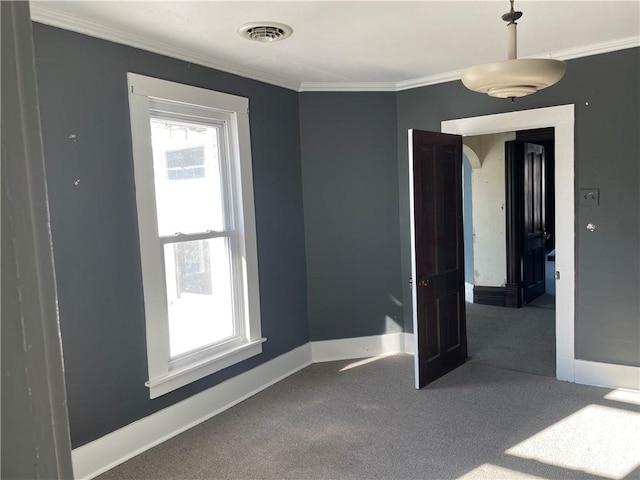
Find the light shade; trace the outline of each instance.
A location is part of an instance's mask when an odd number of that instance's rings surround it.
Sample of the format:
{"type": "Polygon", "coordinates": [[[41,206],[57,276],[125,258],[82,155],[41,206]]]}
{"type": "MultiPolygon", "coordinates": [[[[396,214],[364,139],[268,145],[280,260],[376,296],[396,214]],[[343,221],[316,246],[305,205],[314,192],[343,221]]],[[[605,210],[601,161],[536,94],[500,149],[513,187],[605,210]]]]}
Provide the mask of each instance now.
{"type": "Polygon", "coordinates": [[[507,46],[507,60],[470,67],[462,71],[461,80],[466,87],[477,92],[500,98],[510,98],[512,103],[514,98],[526,96],[557,83],[564,75],[567,66],[563,61],[548,59],[517,59],[517,25],[516,21],[522,17],[522,12],[514,11],[514,0],[510,0],[510,11],[500,17],[507,22],[508,41],[507,46]]]}
{"type": "Polygon", "coordinates": [[[557,83],[563,76],[566,70],[566,63],[560,60],[544,59],[514,59],[504,61],[472,66],[462,71],[461,78],[464,85],[468,88],[477,92],[500,98],[510,98],[526,96],[557,83]]]}

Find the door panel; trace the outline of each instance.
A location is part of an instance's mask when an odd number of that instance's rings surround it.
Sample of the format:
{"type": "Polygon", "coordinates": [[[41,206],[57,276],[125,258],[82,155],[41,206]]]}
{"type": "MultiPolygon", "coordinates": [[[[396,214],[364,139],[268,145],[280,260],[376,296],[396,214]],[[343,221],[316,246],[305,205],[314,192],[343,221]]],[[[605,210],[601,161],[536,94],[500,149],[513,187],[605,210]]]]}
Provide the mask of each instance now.
{"type": "Polygon", "coordinates": [[[458,136],[412,130],[409,135],[410,141],[412,227],[412,257],[414,324],[417,351],[416,358],[416,386],[420,388],[462,364],[466,360],[467,350],[464,293],[464,271],[462,215],[462,139],[458,136]]]}
{"type": "MultiPolygon", "coordinates": [[[[459,322],[446,322],[447,331],[445,336],[446,342],[445,341],[446,353],[450,352],[454,349],[459,348],[461,343],[459,322]]],[[[460,295],[456,292],[445,296],[445,302],[447,313],[447,318],[458,318],[460,314],[459,310],[460,306],[460,295]]]]}
{"type": "Polygon", "coordinates": [[[425,301],[423,311],[426,324],[421,333],[424,337],[423,341],[426,349],[426,361],[429,362],[434,360],[440,355],[439,342],[439,325],[437,319],[437,303],[434,301],[425,301]],[[437,334],[428,335],[427,337],[427,332],[434,332],[437,334]]]}
{"type": "Polygon", "coordinates": [[[524,286],[523,299],[526,304],[545,293],[545,181],[546,177],[545,170],[544,146],[528,143],[524,143],[524,207],[525,213],[523,225],[524,233],[523,243],[524,251],[523,266],[524,286]]]}

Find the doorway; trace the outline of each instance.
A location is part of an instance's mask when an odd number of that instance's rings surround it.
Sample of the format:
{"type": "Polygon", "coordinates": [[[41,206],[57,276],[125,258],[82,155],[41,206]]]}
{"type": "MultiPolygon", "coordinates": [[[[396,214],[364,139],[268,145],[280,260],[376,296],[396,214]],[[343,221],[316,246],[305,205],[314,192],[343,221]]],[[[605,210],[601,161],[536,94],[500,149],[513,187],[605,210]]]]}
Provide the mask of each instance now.
{"type": "Polygon", "coordinates": [[[467,302],[521,308],[524,304],[554,308],[555,284],[554,246],[555,240],[554,210],[554,128],[548,128],[468,137],[463,137],[463,210],[464,222],[465,290],[467,302]]]}
{"type": "Polygon", "coordinates": [[[555,307],[555,225],[553,220],[555,213],[554,164],[554,128],[546,128],[515,132],[515,141],[505,142],[505,176],[507,260],[506,300],[504,305],[519,308],[525,305],[545,307],[555,307]]]}
{"type": "Polygon", "coordinates": [[[574,177],[574,105],[561,106],[445,121],[441,125],[441,132],[467,136],[472,136],[544,128],[554,128],[555,136],[555,153],[554,178],[556,195],[554,213],[554,221],[556,240],[556,269],[559,273],[556,288],[555,332],[556,342],[556,378],[574,382],[574,360],[575,274],[575,251],[574,238],[575,234],[574,177]]]}
{"type": "Polygon", "coordinates": [[[545,376],[555,377],[555,278],[544,274],[546,270],[555,271],[551,258],[554,245],[553,203],[553,129],[549,128],[469,137],[462,137],[466,150],[463,156],[463,199],[466,308],[466,321],[468,337],[468,362],[545,376]],[[468,158],[475,154],[479,158],[472,163],[468,158]]]}

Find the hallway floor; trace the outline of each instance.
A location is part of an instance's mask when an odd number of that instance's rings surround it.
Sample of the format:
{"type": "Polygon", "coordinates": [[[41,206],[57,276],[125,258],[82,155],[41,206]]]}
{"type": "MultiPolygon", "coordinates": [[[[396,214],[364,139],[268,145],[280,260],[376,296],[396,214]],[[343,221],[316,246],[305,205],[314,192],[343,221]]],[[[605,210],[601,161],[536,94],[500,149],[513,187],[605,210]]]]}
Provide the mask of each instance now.
{"type": "Polygon", "coordinates": [[[469,362],[492,366],[527,373],[555,377],[555,310],[547,308],[524,307],[519,309],[466,303],[466,307],[469,362]]]}

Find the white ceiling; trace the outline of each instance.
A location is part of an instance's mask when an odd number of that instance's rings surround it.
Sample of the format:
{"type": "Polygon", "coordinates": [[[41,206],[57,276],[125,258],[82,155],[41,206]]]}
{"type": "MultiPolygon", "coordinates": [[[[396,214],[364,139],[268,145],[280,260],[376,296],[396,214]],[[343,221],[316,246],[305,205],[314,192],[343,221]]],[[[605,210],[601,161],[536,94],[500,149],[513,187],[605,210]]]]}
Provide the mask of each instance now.
{"type": "MultiPolygon", "coordinates": [[[[506,27],[500,16],[509,10],[508,1],[338,1],[251,1],[188,1],[184,2],[150,1],[45,1],[31,2],[32,18],[37,21],[130,45],[301,91],[318,90],[398,90],[459,78],[459,71],[470,65],[502,60],[506,58],[506,27]],[[240,26],[253,21],[271,21],[289,24],[294,30],[292,37],[279,42],[269,43],[252,42],[239,36],[237,31],[240,26]]],[[[518,21],[518,57],[547,57],[567,59],[640,45],[640,0],[624,1],[516,1],[515,7],[525,15],[518,21]]]]}

